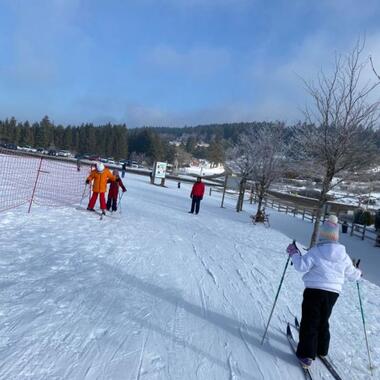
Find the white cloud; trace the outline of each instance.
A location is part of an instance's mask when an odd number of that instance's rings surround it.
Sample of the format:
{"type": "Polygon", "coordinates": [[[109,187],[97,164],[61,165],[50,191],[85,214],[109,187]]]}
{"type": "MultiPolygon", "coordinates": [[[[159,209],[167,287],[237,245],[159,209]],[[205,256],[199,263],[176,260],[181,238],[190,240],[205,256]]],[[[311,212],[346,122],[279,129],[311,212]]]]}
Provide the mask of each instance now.
{"type": "MultiPolygon", "coordinates": [[[[303,39],[302,43],[294,47],[287,59],[282,57],[282,62],[272,61],[266,56],[256,57],[247,76],[253,87],[258,89],[259,94],[255,103],[255,116],[259,119],[279,119],[292,123],[303,119],[303,110],[310,100],[304,84],[303,79],[309,82],[316,79],[321,70],[328,74],[332,69],[334,64],[335,54],[345,55],[351,52],[359,36],[355,36],[352,40],[333,40],[327,32],[320,31],[303,39]]],[[[367,37],[366,45],[361,57],[363,61],[368,61],[369,54],[373,56],[374,61],[378,63],[378,68],[380,72],[380,34],[373,34],[367,37]]],[[[369,80],[373,82],[375,78],[368,64],[362,74],[362,84],[369,80]]],[[[379,89],[373,93],[371,100],[379,99],[379,89]]]]}
{"type": "Polygon", "coordinates": [[[166,45],[160,45],[155,47],[150,51],[145,52],[142,59],[146,64],[155,66],[162,69],[175,70],[188,74],[197,76],[200,75],[208,75],[217,74],[231,63],[230,53],[225,48],[219,48],[197,47],[181,51],[170,46],[166,45]]]}
{"type": "Polygon", "coordinates": [[[247,121],[258,120],[259,114],[253,105],[240,103],[228,104],[221,104],[211,107],[189,110],[191,111],[177,111],[165,110],[159,107],[147,107],[143,105],[133,104],[128,105],[123,119],[129,127],[150,126],[166,126],[181,127],[187,125],[193,125],[219,123],[245,122],[247,121]]]}

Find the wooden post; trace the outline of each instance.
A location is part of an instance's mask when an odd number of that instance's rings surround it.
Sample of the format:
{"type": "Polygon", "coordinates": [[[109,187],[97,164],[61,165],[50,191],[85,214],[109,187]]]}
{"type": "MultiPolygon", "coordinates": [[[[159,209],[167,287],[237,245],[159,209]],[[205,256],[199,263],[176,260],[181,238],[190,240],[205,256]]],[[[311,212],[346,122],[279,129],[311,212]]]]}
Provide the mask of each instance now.
{"type": "Polygon", "coordinates": [[[305,216],[305,209],[303,209],[302,220],[304,220],[305,216]]]}
{"type": "Polygon", "coordinates": [[[352,223],[351,226],[350,236],[353,236],[354,227],[354,223],[352,223]]]}
{"type": "Polygon", "coordinates": [[[154,162],[152,172],[150,174],[150,182],[151,184],[155,184],[156,166],[156,162],[154,162]]]}
{"type": "Polygon", "coordinates": [[[364,240],[365,236],[366,229],[366,225],[363,226],[362,238],[360,239],[364,240]]]}
{"type": "Polygon", "coordinates": [[[213,195],[212,194],[212,188],[210,185],[209,192],[209,196],[213,195]]]}
{"type": "Polygon", "coordinates": [[[37,172],[37,174],[33,189],[31,198],[29,206],[28,213],[30,213],[31,208],[33,200],[34,200],[35,191],[37,186],[38,181],[41,170],[42,163],[43,157],[41,157],[39,165],[37,172]]]}

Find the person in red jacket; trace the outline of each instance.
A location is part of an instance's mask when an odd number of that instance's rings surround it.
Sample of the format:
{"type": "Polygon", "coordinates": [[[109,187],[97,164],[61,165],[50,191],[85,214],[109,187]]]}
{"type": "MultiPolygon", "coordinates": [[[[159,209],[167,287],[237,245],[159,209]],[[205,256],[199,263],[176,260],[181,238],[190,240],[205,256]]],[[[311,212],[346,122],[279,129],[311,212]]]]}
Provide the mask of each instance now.
{"type": "Polygon", "coordinates": [[[190,196],[192,199],[191,211],[188,212],[193,214],[195,209],[195,214],[198,214],[199,212],[200,207],[200,203],[203,198],[205,187],[204,183],[202,183],[201,178],[202,177],[197,177],[197,181],[194,183],[190,196]]]}
{"type": "Polygon", "coordinates": [[[107,206],[107,210],[109,211],[112,206],[112,211],[117,211],[117,203],[118,199],[119,187],[121,187],[122,191],[125,193],[126,189],[120,177],[119,178],[119,174],[118,170],[113,170],[113,175],[115,176],[115,180],[113,181],[109,181],[110,185],[108,193],[107,206]]]}

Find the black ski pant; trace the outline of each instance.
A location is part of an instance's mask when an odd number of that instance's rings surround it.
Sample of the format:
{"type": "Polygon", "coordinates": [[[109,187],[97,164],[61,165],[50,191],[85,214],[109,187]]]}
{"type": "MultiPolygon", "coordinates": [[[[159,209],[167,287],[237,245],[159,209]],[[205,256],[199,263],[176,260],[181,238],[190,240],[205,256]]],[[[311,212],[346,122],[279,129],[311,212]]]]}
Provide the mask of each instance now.
{"type": "Polygon", "coordinates": [[[299,342],[297,350],[297,356],[301,358],[309,358],[314,359],[320,355],[324,356],[328,354],[330,338],[329,325],[329,319],[334,305],[339,295],[338,293],[317,289],[306,288],[303,295],[302,312],[302,317],[300,327],[299,342]]]}
{"type": "Polygon", "coordinates": [[[115,198],[108,197],[107,202],[107,210],[109,211],[111,208],[112,206],[112,211],[117,211],[117,199],[118,201],[117,197],[115,198]]]}
{"type": "Polygon", "coordinates": [[[200,207],[200,203],[202,198],[198,196],[193,196],[192,198],[191,211],[189,212],[194,213],[194,208],[197,215],[199,212],[200,207]]]}

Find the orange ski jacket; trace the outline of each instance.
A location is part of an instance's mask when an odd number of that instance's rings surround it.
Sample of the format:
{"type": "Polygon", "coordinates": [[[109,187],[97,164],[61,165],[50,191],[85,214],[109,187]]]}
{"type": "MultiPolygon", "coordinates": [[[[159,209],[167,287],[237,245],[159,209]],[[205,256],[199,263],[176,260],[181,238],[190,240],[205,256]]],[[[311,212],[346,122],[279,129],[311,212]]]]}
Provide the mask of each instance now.
{"type": "Polygon", "coordinates": [[[105,193],[107,189],[107,182],[109,178],[112,182],[116,180],[116,176],[114,176],[108,168],[105,168],[103,172],[99,172],[93,169],[87,179],[89,182],[93,181],[93,186],[92,188],[93,192],[100,193],[105,193]]]}

